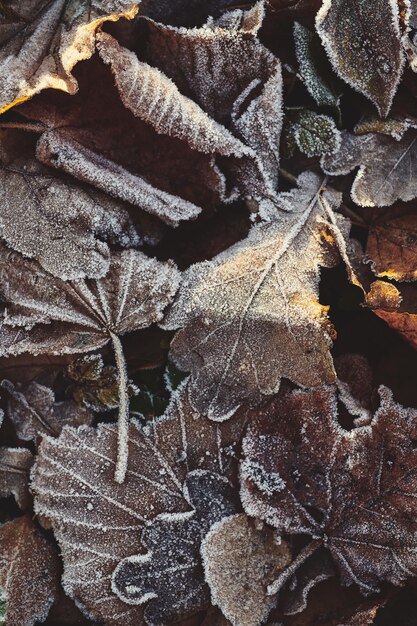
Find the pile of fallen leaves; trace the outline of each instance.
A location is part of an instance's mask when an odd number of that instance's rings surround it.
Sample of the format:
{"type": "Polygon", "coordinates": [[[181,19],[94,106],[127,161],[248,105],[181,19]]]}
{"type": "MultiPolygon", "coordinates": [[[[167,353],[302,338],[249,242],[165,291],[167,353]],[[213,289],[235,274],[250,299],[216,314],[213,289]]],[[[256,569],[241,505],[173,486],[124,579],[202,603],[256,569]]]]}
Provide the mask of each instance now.
{"type": "Polygon", "coordinates": [[[7,626],[82,626],[90,623],[114,626],[412,626],[417,624],[417,9],[415,0],[261,0],[244,4],[222,0],[2,0],[0,10],[0,621],[7,626]]]}

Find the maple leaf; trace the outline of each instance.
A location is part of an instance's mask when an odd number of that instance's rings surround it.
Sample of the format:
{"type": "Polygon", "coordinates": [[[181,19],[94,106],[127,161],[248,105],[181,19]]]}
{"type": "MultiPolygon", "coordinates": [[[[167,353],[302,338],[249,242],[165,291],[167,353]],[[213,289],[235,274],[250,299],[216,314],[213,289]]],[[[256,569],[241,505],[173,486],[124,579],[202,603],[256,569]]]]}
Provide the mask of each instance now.
{"type": "Polygon", "coordinates": [[[139,604],[147,603],[144,615],[147,623],[151,626],[168,624],[180,616],[200,609],[209,605],[209,590],[204,580],[200,555],[200,545],[205,535],[214,523],[235,513],[238,508],[231,484],[222,477],[207,471],[195,470],[187,475],[184,486],[184,496],[192,508],[191,512],[163,514],[153,519],[144,529],[141,536],[141,543],[149,551],[145,554],[131,556],[121,561],[113,573],[112,582],[112,590],[125,602],[139,604]]]}
{"type": "Polygon", "coordinates": [[[346,131],[342,131],[342,141],[339,151],[329,156],[322,157],[321,164],[322,168],[326,173],[337,176],[347,174],[359,166],[359,170],[356,176],[351,189],[351,197],[358,205],[367,207],[392,205],[398,199],[409,201],[417,196],[417,187],[414,175],[417,147],[417,130],[413,129],[405,133],[403,138],[398,141],[394,138],[379,134],[370,134],[356,137],[346,131]]]}
{"type": "Polygon", "coordinates": [[[163,310],[172,299],[178,287],[179,275],[173,263],[161,263],[148,257],[141,252],[133,250],[114,253],[111,258],[109,271],[105,278],[95,281],[63,281],[50,275],[34,262],[8,250],[3,246],[0,250],[0,294],[7,307],[0,331],[1,355],[15,355],[25,352],[35,354],[57,354],[90,352],[103,346],[112,340],[119,374],[119,390],[120,402],[119,421],[120,435],[119,462],[115,478],[122,482],[127,461],[126,454],[126,436],[129,405],[126,368],[119,335],[148,326],[161,319],[163,310]]]}
{"type": "MultiPolygon", "coordinates": [[[[193,510],[184,495],[183,486],[187,477],[197,470],[197,485],[201,476],[217,476],[213,481],[225,486],[225,478],[237,485],[237,446],[246,423],[246,415],[242,412],[223,425],[215,424],[193,410],[189,402],[186,383],[182,383],[175,394],[164,416],[157,419],[144,430],[134,423],[129,424],[129,460],[125,482],[119,485],[113,481],[114,454],[117,444],[117,431],[114,425],[101,424],[97,429],[82,427],[77,430],[65,427],[58,439],[47,437],[43,438],[32,475],[31,487],[35,495],[35,511],[50,521],[60,546],[64,563],[63,586],[67,594],[76,600],[88,615],[112,625],[119,626],[122,620],[126,626],[141,624],[144,607],[123,603],[111,590],[111,576],[117,565],[126,558],[137,554],[140,549],[141,531],[160,514],[173,514],[177,517],[187,512],[188,518],[193,510]]],[[[184,606],[189,591],[187,587],[179,587],[173,579],[169,597],[174,595],[178,606],[184,606]]],[[[204,581],[202,568],[199,573],[201,585],[204,581]]],[[[163,596],[159,601],[164,604],[163,596]]]]}
{"type": "Polygon", "coordinates": [[[86,186],[81,185],[42,166],[32,157],[21,156],[0,164],[0,234],[9,246],[28,257],[35,258],[49,273],[64,279],[74,279],[87,277],[100,278],[108,272],[110,261],[110,251],[106,241],[124,246],[136,246],[140,241],[125,206],[86,186]]]}
{"type": "Polygon", "coordinates": [[[402,74],[404,61],[398,4],[396,0],[376,0],[370,3],[366,0],[324,0],[321,8],[316,17],[316,28],[333,68],[342,79],[373,102],[382,117],[387,117],[402,74]]]}
{"type": "Polygon", "coordinates": [[[335,264],[334,255],[326,255],[324,240],[327,233],[333,245],[336,240],[342,250],[344,245],[331,207],[340,200],[338,195],[322,195],[320,180],[313,174],[307,173],[299,178],[300,188],[281,195],[281,204],[270,206],[269,222],[253,226],[247,238],[208,262],[199,263],[186,270],[176,299],[164,318],[163,326],[168,329],[181,328],[172,341],[170,357],[179,368],[192,374],[190,394],[192,404],[209,418],[221,421],[230,416],[243,401],[258,403],[261,399],[278,391],[281,378],[286,377],[301,385],[309,386],[334,381],[334,371],[330,355],[331,333],[324,306],[318,302],[319,267],[335,264]]]}
{"type": "Polygon", "coordinates": [[[0,83],[1,90],[0,113],[46,88],[56,88],[73,94],[77,89],[77,84],[71,72],[76,62],[89,58],[93,54],[95,45],[95,32],[100,25],[107,21],[115,21],[121,17],[133,18],[137,11],[138,4],[127,0],[107,0],[100,2],[93,0],[87,4],[77,4],[67,0],[32,0],[28,3],[21,0],[11,0],[0,12],[0,62],[1,66],[0,83]]]}
{"type": "Polygon", "coordinates": [[[0,497],[6,497],[13,495],[19,507],[23,510],[29,509],[31,502],[31,497],[28,490],[29,474],[30,469],[33,463],[33,455],[28,449],[15,447],[0,447],[0,497]]]}
{"type": "Polygon", "coordinates": [[[329,551],[338,570],[343,585],[357,584],[365,595],[377,591],[384,580],[400,586],[416,571],[415,518],[414,492],[417,474],[417,459],[415,445],[417,410],[404,408],[394,402],[391,392],[385,387],[379,388],[381,402],[370,424],[345,432],[337,421],[337,395],[335,387],[328,386],[309,391],[294,391],[274,401],[250,427],[243,444],[244,460],[241,467],[241,499],[247,513],[268,521],[281,534],[310,535],[311,541],[270,587],[270,593],[277,592],[304,560],[318,549],[324,547],[329,551]]]}
{"type": "Polygon", "coordinates": [[[9,392],[9,397],[7,415],[14,425],[19,438],[26,441],[36,440],[40,436],[46,434],[58,436],[64,425],[77,426],[83,424],[90,424],[92,420],[92,413],[72,400],[56,402],[53,390],[49,387],[33,382],[23,387],[14,385],[9,380],[3,380],[0,385],[9,392]]]}
{"type": "Polygon", "coordinates": [[[59,561],[54,547],[48,540],[44,538],[28,516],[23,516],[0,526],[0,584],[5,596],[6,603],[5,625],[10,626],[32,626],[36,623],[45,621],[47,617],[51,606],[56,599],[58,594],[59,561]]]}
{"type": "Polygon", "coordinates": [[[267,587],[284,567],[290,562],[291,558],[287,543],[278,540],[270,529],[257,527],[245,514],[237,514],[214,524],[206,535],[202,543],[201,550],[203,557],[206,579],[210,587],[213,604],[219,606],[224,614],[234,626],[257,626],[264,622],[275,603],[275,599],[267,596],[267,587]]]}

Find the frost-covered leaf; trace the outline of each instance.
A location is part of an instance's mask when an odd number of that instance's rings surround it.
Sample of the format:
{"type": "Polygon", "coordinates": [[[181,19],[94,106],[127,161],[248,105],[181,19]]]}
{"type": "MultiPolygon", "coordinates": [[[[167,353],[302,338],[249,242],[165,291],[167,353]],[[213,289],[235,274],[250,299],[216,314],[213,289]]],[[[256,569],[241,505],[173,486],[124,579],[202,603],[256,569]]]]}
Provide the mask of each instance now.
{"type": "Polygon", "coordinates": [[[190,506],[192,512],[161,514],[143,529],[140,541],[147,550],[145,554],[134,555],[123,560],[114,571],[112,579],[112,589],[122,600],[130,604],[147,604],[144,614],[146,622],[151,626],[162,626],[210,605],[210,591],[205,583],[200,554],[201,543],[211,526],[225,517],[232,515],[237,512],[236,496],[227,480],[217,474],[200,470],[195,470],[187,475],[184,485],[184,495],[190,506]]]}
{"type": "MultiPolygon", "coordinates": [[[[182,385],[162,418],[157,418],[145,432],[132,423],[129,427],[129,458],[126,479],[122,485],[115,483],[113,479],[117,434],[115,426],[102,424],[96,429],[82,427],[78,429],[65,428],[58,439],[45,437],[40,446],[36,465],[32,474],[32,489],[35,495],[35,510],[50,521],[61,549],[64,563],[63,585],[67,594],[76,600],[86,613],[113,626],[135,626],[142,621],[143,607],[126,605],[111,591],[111,574],[121,560],[139,553],[142,528],[159,514],[184,513],[191,510],[189,501],[184,498],[183,484],[188,473],[197,470],[203,473],[217,474],[236,482],[237,466],[237,454],[235,450],[246,422],[245,415],[241,413],[228,422],[220,425],[211,422],[191,409],[186,388],[182,385]]],[[[179,596],[180,590],[175,584],[169,593],[179,596]]]]}
{"type": "Polygon", "coordinates": [[[344,246],[332,216],[331,201],[338,201],[338,197],[322,195],[319,178],[312,174],[304,174],[299,181],[301,187],[281,195],[280,205],[271,207],[270,222],[254,226],[246,239],[233,246],[210,261],[196,264],[187,270],[176,299],[164,319],[164,327],[171,329],[181,328],[171,343],[171,358],[180,369],[191,372],[190,402],[205,415],[220,421],[228,418],[244,400],[256,405],[264,396],[277,392],[282,376],[307,386],[334,381],[334,372],[329,350],[331,343],[331,330],[324,307],[318,302],[319,267],[334,264],[324,245],[325,237],[344,246]]]}
{"type": "Polygon", "coordinates": [[[110,251],[107,242],[125,246],[138,244],[140,240],[124,205],[89,187],[80,185],[67,177],[63,177],[37,163],[33,158],[21,156],[12,161],[0,164],[0,236],[14,249],[28,257],[35,258],[48,272],[65,279],[74,279],[87,277],[100,278],[109,271],[110,251]]]}
{"type": "Polygon", "coordinates": [[[417,178],[416,174],[417,154],[417,130],[411,129],[405,133],[402,139],[398,141],[391,137],[379,134],[370,134],[356,137],[347,132],[342,132],[342,139],[340,150],[332,155],[322,157],[321,165],[325,172],[332,175],[343,175],[347,174],[359,166],[359,170],[352,186],[351,193],[352,199],[358,204],[365,207],[380,206],[389,206],[399,199],[409,201],[417,196],[417,178]]]}
{"type": "Polygon", "coordinates": [[[130,203],[160,218],[169,225],[177,226],[181,220],[195,219],[201,211],[200,207],[188,201],[163,191],[150,184],[142,177],[131,173],[123,167],[77,142],[68,131],[62,131],[58,129],[45,132],[37,143],[37,157],[43,163],[61,170],[98,188],[116,198],[130,203]]]}
{"type": "Polygon", "coordinates": [[[6,497],[13,495],[17,503],[22,510],[28,509],[31,503],[31,498],[28,487],[30,469],[33,463],[33,457],[31,452],[25,448],[16,448],[0,447],[0,497],[6,497]]]}
{"type": "MultiPolygon", "coordinates": [[[[74,384],[72,390],[73,397],[78,405],[83,405],[97,412],[104,411],[108,411],[117,407],[119,402],[118,397],[118,379],[117,370],[114,366],[104,365],[103,360],[100,354],[88,354],[80,357],[67,366],[65,374],[74,384]]],[[[130,396],[138,395],[139,389],[130,380],[128,383],[128,392],[130,396]]]]}
{"type": "Polygon", "coordinates": [[[26,441],[35,440],[40,436],[47,434],[55,436],[59,435],[64,425],[77,426],[83,424],[90,424],[92,420],[92,413],[72,400],[56,402],[53,390],[49,387],[33,382],[26,386],[16,385],[7,380],[3,380],[1,385],[9,394],[7,414],[14,425],[19,438],[26,441]]]}
{"type": "MultiPolygon", "coordinates": [[[[247,513],[265,520],[281,533],[310,535],[311,541],[297,559],[301,560],[323,546],[329,551],[338,570],[343,585],[357,584],[364,595],[378,591],[383,581],[401,585],[417,571],[417,561],[415,493],[417,485],[417,454],[414,443],[417,432],[417,410],[404,408],[394,402],[391,392],[386,387],[380,387],[380,405],[369,424],[346,431],[338,424],[337,395],[335,387],[324,387],[309,391],[294,391],[272,402],[251,426],[243,443],[244,460],[241,467],[242,503],[247,513]]],[[[288,580],[284,572],[269,589],[275,592],[288,580]]]]}
{"type": "Polygon", "coordinates": [[[286,131],[286,139],[290,146],[295,144],[299,150],[309,157],[318,156],[325,154],[331,154],[337,151],[340,147],[341,139],[341,135],[334,121],[331,117],[319,114],[307,109],[288,111],[289,122],[286,131]]]}
{"type": "Polygon", "coordinates": [[[371,3],[367,0],[324,0],[321,8],[316,17],[316,28],[333,68],[344,81],[371,100],[377,108],[381,116],[385,117],[389,111],[401,77],[404,63],[404,56],[402,46],[398,0],[375,0],[371,3]]]}
{"type": "Polygon", "coordinates": [[[316,102],[318,106],[325,106],[338,107],[340,98],[342,91],[341,86],[333,72],[326,56],[323,51],[320,40],[316,34],[312,32],[302,24],[295,22],[294,27],[294,36],[296,55],[299,66],[299,70],[303,83],[310,94],[316,102]]]}
{"type": "Polygon", "coordinates": [[[112,333],[119,335],[148,326],[161,319],[163,310],[172,299],[178,286],[179,275],[172,263],[161,263],[135,250],[116,252],[111,256],[109,273],[100,280],[66,282],[47,273],[35,262],[24,258],[3,246],[0,250],[0,294],[7,307],[0,333],[0,347],[2,355],[15,355],[27,352],[34,354],[48,354],[81,353],[98,349],[110,341],[112,333]]]}
{"type": "Polygon", "coordinates": [[[93,54],[95,45],[95,32],[100,25],[107,21],[114,21],[122,17],[132,18],[137,13],[137,4],[128,0],[113,0],[82,2],[74,2],[70,0],[11,0],[0,5],[0,112],[5,110],[40,91],[47,88],[56,88],[73,94],[77,89],[77,82],[70,72],[78,61],[89,58],[93,54]]]}
{"type": "Polygon", "coordinates": [[[416,120],[405,117],[391,117],[386,119],[382,119],[375,115],[376,116],[366,116],[357,123],[354,129],[355,135],[364,135],[372,133],[378,133],[387,135],[399,141],[404,136],[405,132],[416,125],[416,120]]]}
{"type": "Polygon", "coordinates": [[[45,621],[47,617],[51,606],[57,597],[59,580],[59,562],[55,549],[36,527],[28,516],[24,516],[0,526],[0,587],[5,595],[6,605],[5,626],[32,626],[36,623],[45,621]]]}
{"type": "Polygon", "coordinates": [[[405,4],[405,8],[408,13],[406,16],[407,22],[406,32],[403,38],[403,43],[406,55],[411,68],[415,72],[417,72],[417,9],[415,1],[411,0],[409,3],[405,4]]]}
{"type": "Polygon", "coordinates": [[[212,603],[218,606],[234,626],[258,626],[264,622],[277,599],[267,595],[267,588],[291,559],[289,548],[284,541],[278,541],[270,529],[256,527],[255,523],[244,514],[237,514],[214,524],[204,539],[201,548],[206,580],[210,587],[212,603]]]}

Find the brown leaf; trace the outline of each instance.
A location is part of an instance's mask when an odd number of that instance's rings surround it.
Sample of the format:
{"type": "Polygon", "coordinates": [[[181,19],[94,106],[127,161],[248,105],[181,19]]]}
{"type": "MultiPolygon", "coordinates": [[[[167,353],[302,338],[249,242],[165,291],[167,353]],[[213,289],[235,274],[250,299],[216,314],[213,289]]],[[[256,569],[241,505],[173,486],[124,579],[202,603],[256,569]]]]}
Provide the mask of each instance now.
{"type": "Polygon", "coordinates": [[[417,348],[417,292],[414,284],[410,285],[403,285],[401,291],[393,284],[382,281],[375,281],[371,286],[369,291],[366,295],[365,304],[371,309],[392,328],[398,332],[412,347],[417,348]]]}
{"type": "MultiPolygon", "coordinates": [[[[96,429],[82,427],[77,430],[65,428],[58,439],[45,437],[40,446],[36,465],[33,471],[32,489],[35,495],[35,510],[50,521],[62,552],[64,563],[63,587],[68,595],[76,600],[86,613],[111,625],[137,626],[141,621],[144,607],[124,604],[111,590],[111,576],[118,563],[142,550],[140,540],[142,529],[160,513],[177,515],[193,509],[183,494],[183,484],[187,475],[194,471],[215,476],[236,477],[237,458],[232,446],[239,440],[246,421],[245,414],[237,415],[232,421],[222,425],[214,424],[191,410],[184,385],[178,391],[164,417],[155,420],[151,427],[143,431],[132,422],[129,427],[129,460],[126,479],[122,486],[114,483],[113,476],[117,434],[115,426],[102,424],[96,429]]],[[[187,590],[181,590],[172,582],[172,587],[168,585],[169,599],[173,593],[180,605],[187,590]]],[[[203,577],[192,583],[203,585],[203,577]]]]}
{"type": "Polygon", "coordinates": [[[16,385],[7,380],[3,380],[0,385],[9,392],[9,396],[7,415],[14,425],[19,438],[28,441],[35,440],[40,436],[47,434],[58,437],[64,425],[75,426],[83,424],[91,425],[92,413],[72,400],[55,402],[55,397],[52,389],[34,382],[24,386],[16,385]]]}
{"type": "Polygon", "coordinates": [[[14,448],[0,447],[0,497],[6,497],[13,495],[19,507],[23,510],[28,509],[31,504],[31,498],[28,487],[30,469],[33,463],[33,457],[31,452],[25,448],[14,448]]]}
{"type": "Polygon", "coordinates": [[[0,234],[9,246],[27,257],[34,258],[50,273],[64,279],[77,279],[87,277],[100,278],[108,272],[110,264],[110,252],[108,243],[117,244],[125,247],[137,245],[140,241],[124,204],[113,200],[105,195],[42,166],[31,156],[19,156],[11,161],[0,163],[0,234]]]}
{"type": "Polygon", "coordinates": [[[264,397],[277,392],[282,376],[302,385],[310,386],[333,381],[335,376],[330,351],[332,330],[327,318],[327,309],[318,302],[319,266],[333,266],[339,258],[328,254],[326,242],[340,249],[345,258],[343,239],[332,211],[332,204],[340,200],[332,194],[322,196],[320,180],[314,174],[306,173],[299,180],[300,188],[282,195],[278,205],[272,204],[264,214],[269,221],[254,226],[245,240],[233,246],[210,261],[196,264],[187,270],[175,301],[164,319],[164,327],[170,329],[181,328],[171,343],[171,358],[178,367],[192,374],[190,396],[192,404],[211,419],[221,421],[230,416],[242,402],[259,403],[264,397]]]}
{"type": "Polygon", "coordinates": [[[32,626],[37,622],[43,622],[47,617],[50,607],[57,598],[59,570],[59,563],[55,548],[44,538],[28,516],[24,516],[0,526],[0,585],[5,593],[7,605],[5,620],[6,626],[32,626]]]}
{"type": "MultiPolygon", "coordinates": [[[[417,411],[404,408],[394,402],[390,390],[381,386],[379,390],[381,402],[370,424],[345,432],[337,421],[337,394],[334,387],[323,387],[312,391],[294,391],[270,404],[250,428],[243,444],[244,458],[241,469],[242,501],[247,513],[265,520],[281,533],[310,535],[311,541],[297,558],[300,563],[322,546],[329,551],[338,570],[343,585],[357,584],[364,595],[376,592],[384,581],[400,585],[417,572],[415,536],[415,493],[417,482],[417,456],[415,445],[417,430],[417,411]]],[[[270,592],[278,591],[295,568],[294,563],[270,586],[270,592]]]]}
{"type": "Polygon", "coordinates": [[[107,0],[103,3],[94,0],[87,5],[76,6],[67,0],[54,0],[50,2],[43,0],[11,0],[1,12],[0,21],[0,62],[2,66],[2,73],[0,79],[0,113],[46,88],[53,88],[73,93],[77,91],[77,83],[70,71],[78,61],[87,59],[93,54],[95,45],[95,32],[100,25],[107,21],[115,21],[121,17],[133,18],[137,11],[137,5],[129,0],[107,0]]]}
{"type": "Polygon", "coordinates": [[[258,626],[264,622],[277,599],[267,595],[267,587],[290,561],[291,557],[287,544],[282,541],[278,542],[272,531],[266,528],[259,528],[244,514],[238,514],[215,523],[203,540],[201,548],[205,571],[206,582],[210,585],[212,604],[219,606],[225,616],[235,626],[258,626]]]}

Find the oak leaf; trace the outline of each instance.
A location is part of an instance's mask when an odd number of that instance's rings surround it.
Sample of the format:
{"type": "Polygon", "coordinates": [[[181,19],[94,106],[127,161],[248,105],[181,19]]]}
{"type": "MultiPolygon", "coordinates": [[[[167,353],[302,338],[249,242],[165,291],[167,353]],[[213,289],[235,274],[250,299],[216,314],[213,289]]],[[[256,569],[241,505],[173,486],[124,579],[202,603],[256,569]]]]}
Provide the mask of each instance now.
{"type": "Polygon", "coordinates": [[[318,302],[319,266],[332,266],[336,261],[335,257],[326,253],[326,234],[334,249],[336,241],[342,251],[344,244],[332,211],[332,203],[341,201],[338,195],[323,196],[319,177],[307,172],[299,180],[300,187],[282,195],[279,205],[272,204],[267,218],[271,221],[253,226],[247,238],[211,260],[191,266],[184,274],[183,282],[172,306],[168,311],[163,323],[166,329],[180,329],[172,341],[170,357],[180,369],[191,372],[190,398],[193,405],[209,418],[220,421],[227,419],[244,400],[254,404],[278,391],[281,378],[286,377],[299,384],[309,386],[333,381],[335,375],[329,351],[332,331],[327,319],[327,309],[318,302]]]}
{"type": "Polygon", "coordinates": [[[10,626],[32,626],[36,623],[45,621],[48,615],[50,607],[57,598],[58,592],[59,570],[59,561],[54,547],[48,540],[44,538],[28,516],[23,516],[0,526],[0,586],[5,594],[6,606],[5,625],[10,626]]]}
{"type": "Polygon", "coordinates": [[[333,68],[342,79],[373,102],[382,117],[387,117],[401,77],[404,63],[404,57],[398,4],[396,0],[375,0],[371,3],[366,0],[324,0],[321,8],[316,17],[316,28],[333,68]]]}
{"type": "Polygon", "coordinates": [[[29,479],[29,472],[33,463],[33,455],[28,449],[16,447],[0,447],[0,497],[6,497],[13,495],[19,507],[23,510],[29,509],[31,502],[31,498],[28,487],[29,479]]]}
{"type": "Polygon", "coordinates": [[[127,0],[106,0],[102,3],[95,0],[86,4],[77,5],[68,0],[33,0],[29,2],[21,0],[12,0],[1,8],[0,21],[0,113],[46,88],[56,88],[73,94],[77,89],[77,82],[70,72],[77,62],[91,57],[95,47],[95,32],[100,25],[107,21],[114,21],[122,17],[133,18],[137,11],[138,4],[127,0]]]}
{"type": "Polygon", "coordinates": [[[270,529],[256,527],[255,523],[242,513],[223,519],[212,526],[202,542],[201,550],[203,557],[206,580],[210,587],[212,603],[219,606],[226,618],[235,626],[257,626],[264,622],[277,599],[267,595],[267,587],[290,561],[291,557],[287,544],[276,537],[270,529]]]}
{"type": "Polygon", "coordinates": [[[251,426],[243,443],[244,460],[241,467],[242,503],[247,513],[265,520],[283,534],[310,536],[311,541],[270,587],[270,593],[277,592],[295,571],[297,563],[301,563],[318,549],[325,548],[329,551],[338,570],[343,585],[357,584],[364,595],[376,592],[384,581],[401,585],[417,571],[414,495],[417,477],[417,455],[414,442],[417,434],[417,410],[404,408],[394,402],[391,392],[385,386],[379,389],[381,402],[370,423],[349,431],[343,430],[338,422],[336,388],[329,386],[310,391],[294,391],[273,402],[251,426]]]}

